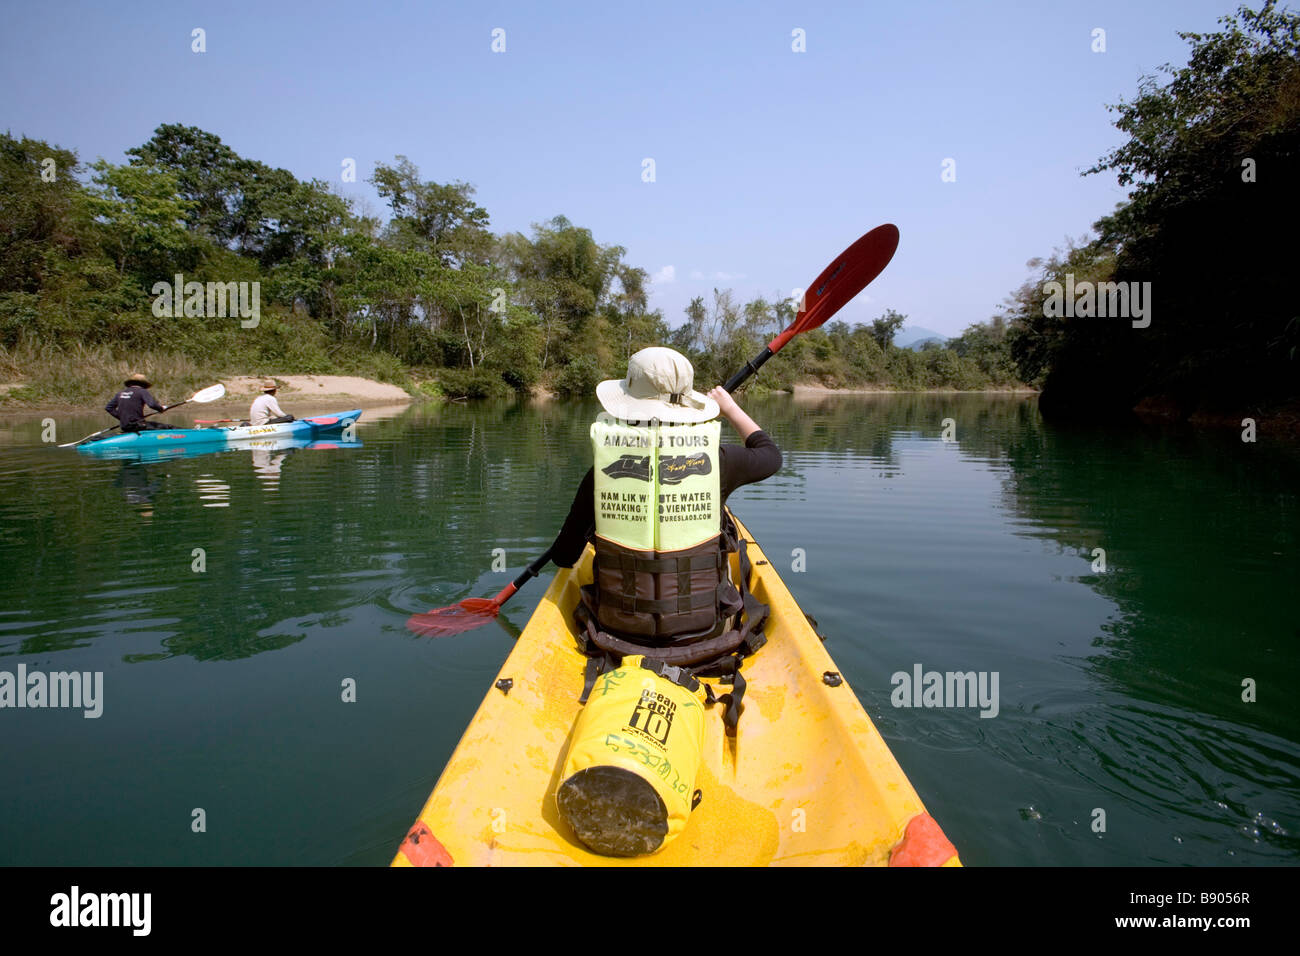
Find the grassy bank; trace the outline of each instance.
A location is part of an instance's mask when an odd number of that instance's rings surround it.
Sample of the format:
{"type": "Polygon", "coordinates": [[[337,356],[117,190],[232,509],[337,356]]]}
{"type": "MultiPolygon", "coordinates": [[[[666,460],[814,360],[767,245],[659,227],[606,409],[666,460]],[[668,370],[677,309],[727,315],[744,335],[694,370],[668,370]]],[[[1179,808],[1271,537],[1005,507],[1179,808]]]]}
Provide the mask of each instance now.
{"type": "Polygon", "coordinates": [[[391,383],[415,392],[418,379],[428,377],[405,367],[388,353],[359,350],[328,350],[315,348],[310,329],[295,330],[291,320],[273,334],[280,347],[252,350],[218,339],[200,352],[164,348],[116,351],[104,345],[76,345],[62,348],[25,342],[0,350],[0,407],[91,406],[102,405],[132,371],[145,374],[155,383],[160,397],[172,402],[227,377],[250,375],[261,377],[295,374],[350,375],[391,383]]]}
{"type": "MultiPolygon", "coordinates": [[[[293,346],[273,357],[226,342],[197,355],[168,349],[114,351],[106,346],[78,345],[61,349],[24,342],[10,349],[0,345],[0,408],[27,409],[66,407],[98,408],[116,391],[131,372],[147,374],[161,400],[173,402],[211,384],[236,376],[279,377],[290,375],[349,375],[397,385],[419,399],[505,398],[514,393],[496,371],[404,366],[389,353],[361,349],[322,351],[312,348],[310,327],[294,336],[291,323],[279,335],[293,346]]],[[[845,387],[842,380],[832,375],[829,379],[803,378],[796,382],[765,379],[750,382],[744,391],[751,396],[788,392],[823,394],[863,394],[942,391],[1008,391],[1014,388],[981,385],[966,389],[867,381],[845,387]]],[[[555,396],[571,390],[556,387],[555,376],[545,377],[526,393],[555,396]]],[[[702,379],[699,388],[710,387],[702,379]]]]}

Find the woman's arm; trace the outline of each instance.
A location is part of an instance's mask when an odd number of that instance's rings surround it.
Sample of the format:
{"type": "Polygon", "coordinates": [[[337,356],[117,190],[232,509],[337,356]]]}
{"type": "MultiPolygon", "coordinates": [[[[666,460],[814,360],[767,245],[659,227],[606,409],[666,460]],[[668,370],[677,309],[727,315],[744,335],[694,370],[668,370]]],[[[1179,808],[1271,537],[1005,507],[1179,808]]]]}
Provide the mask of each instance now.
{"type": "Polygon", "coordinates": [[[552,562],[558,567],[571,567],[580,557],[594,530],[594,471],[589,469],[580,483],[567,517],[552,546],[552,562]]]}
{"type": "Polygon", "coordinates": [[[729,393],[720,385],[709,391],[708,396],[717,402],[720,411],[738,433],[742,441],[747,440],[751,434],[760,430],[759,426],[741,409],[729,393]]]}
{"type": "Polygon", "coordinates": [[[717,401],[721,412],[745,441],[743,447],[723,445],[720,472],[721,492],[724,500],[736,489],[746,484],[764,480],[777,472],[782,467],[782,455],[776,443],[738,405],[725,389],[717,386],[708,395],[717,401]]]}

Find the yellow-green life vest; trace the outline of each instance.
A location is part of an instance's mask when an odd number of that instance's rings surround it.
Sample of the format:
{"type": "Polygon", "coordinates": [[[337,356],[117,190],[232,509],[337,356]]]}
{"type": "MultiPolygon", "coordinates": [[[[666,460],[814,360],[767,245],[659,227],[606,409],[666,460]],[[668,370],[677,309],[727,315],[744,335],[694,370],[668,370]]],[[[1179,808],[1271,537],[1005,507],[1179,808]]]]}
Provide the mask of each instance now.
{"type": "Polygon", "coordinates": [[[638,551],[673,552],[691,548],[719,535],[721,519],[720,480],[720,423],[635,425],[615,420],[597,420],[590,429],[594,458],[596,536],[638,551]]]}

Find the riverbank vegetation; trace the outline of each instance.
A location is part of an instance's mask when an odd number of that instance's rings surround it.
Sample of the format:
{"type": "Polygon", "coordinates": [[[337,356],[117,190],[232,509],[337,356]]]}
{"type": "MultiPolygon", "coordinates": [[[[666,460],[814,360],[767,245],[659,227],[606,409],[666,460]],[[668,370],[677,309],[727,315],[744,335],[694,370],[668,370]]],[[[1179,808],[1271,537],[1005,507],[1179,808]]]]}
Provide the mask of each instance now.
{"type": "MultiPolygon", "coordinates": [[[[36,140],[0,134],[0,381],[17,384],[1,399],[9,404],[94,401],[113,389],[127,371],[141,369],[172,387],[194,387],[227,374],[355,374],[397,383],[418,394],[485,398],[541,388],[559,394],[589,394],[598,380],[623,374],[629,354],[651,344],[673,343],[698,362],[700,383],[722,380],[794,317],[790,302],[740,302],[724,289],[694,301],[676,329],[648,303],[648,272],[625,261],[625,248],[598,243],[589,231],[560,216],[534,226],[530,235],[494,233],[469,184],[427,182],[406,157],[376,167],[370,180],[390,208],[387,222],[365,215],[322,180],[305,181],[234,152],[211,132],[164,124],[120,166],[100,160],[85,168],[72,151],[36,140]],[[257,282],[256,314],[235,311],[224,294],[257,282]],[[223,297],[214,315],[213,283],[223,297]]],[[[871,326],[832,325],[797,339],[759,388],[782,388],[799,381],[846,387],[868,383],[903,389],[1015,384],[1003,323],[973,327],[950,347],[911,352],[891,345],[903,318],[890,311],[871,326]]]]}
{"type": "MultiPolygon", "coordinates": [[[[692,357],[700,385],[723,380],[793,319],[793,305],[775,298],[741,302],[727,289],[694,300],[680,318],[649,308],[648,272],[626,261],[626,252],[560,215],[533,226],[530,234],[496,234],[469,184],[428,182],[405,156],[376,166],[369,180],[388,207],[385,220],[366,213],[322,180],[305,181],[234,151],[211,132],[165,123],[120,166],[101,160],[84,167],[71,150],[36,140],[0,134],[0,381],[8,404],[99,400],[130,370],[142,369],[170,385],[195,387],[228,374],[350,373],[400,384],[418,395],[488,397],[541,389],[560,394],[589,394],[597,381],[622,374],[631,352],[667,342],[692,357]],[[256,323],[211,310],[212,283],[258,288],[256,323]],[[157,287],[178,282],[176,311],[159,309],[157,287]],[[189,296],[189,282],[209,288],[207,303],[189,296]]],[[[1134,100],[1112,107],[1128,140],[1087,173],[1116,172],[1130,199],[1094,225],[1094,236],[1030,265],[1036,272],[999,313],[944,344],[903,350],[892,343],[905,318],[890,309],[866,325],[836,321],[795,339],[749,388],[782,390],[796,383],[904,389],[1041,386],[1043,413],[1095,417],[1140,409],[1174,418],[1233,416],[1295,407],[1300,313],[1288,293],[1300,186],[1300,18],[1270,4],[1223,19],[1217,34],[1183,34],[1191,46],[1190,60],[1163,85],[1144,77],[1134,100]],[[1096,304],[1062,315],[1050,306],[1051,288],[1109,282],[1142,298],[1147,315],[1097,317],[1096,304]]]]}
{"type": "Polygon", "coordinates": [[[1236,15],[1222,18],[1219,33],[1180,33],[1191,47],[1187,66],[1164,68],[1170,80],[1142,79],[1136,98],[1111,108],[1128,140],[1085,173],[1115,172],[1121,185],[1131,187],[1128,201],[1095,224],[1092,238],[1031,264],[1038,273],[1014,295],[1006,310],[1016,368],[1026,380],[1042,385],[1041,408],[1049,416],[1094,418],[1137,410],[1164,418],[1240,425],[1244,415],[1270,419],[1300,434],[1300,308],[1290,290],[1296,263],[1293,235],[1300,207],[1300,16],[1278,11],[1271,1],[1257,12],[1242,6],[1236,15]],[[1049,283],[1063,283],[1108,282],[1145,289],[1148,315],[1132,321],[1127,317],[1048,317],[1049,283]]]}

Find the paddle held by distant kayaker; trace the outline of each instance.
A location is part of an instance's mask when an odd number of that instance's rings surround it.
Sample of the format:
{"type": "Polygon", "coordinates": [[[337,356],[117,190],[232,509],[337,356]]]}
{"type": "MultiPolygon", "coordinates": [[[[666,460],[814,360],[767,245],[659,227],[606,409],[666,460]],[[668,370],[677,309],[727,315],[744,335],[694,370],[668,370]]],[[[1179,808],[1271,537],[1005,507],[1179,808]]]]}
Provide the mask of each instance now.
{"type": "Polygon", "coordinates": [[[133,373],[125,380],[123,389],[113,396],[105,407],[106,412],[119,420],[123,432],[135,432],[152,429],[172,429],[172,425],[147,419],[144,409],[148,407],[160,413],[166,410],[152,395],[150,391],[151,384],[143,374],[133,373]]]}
{"type": "Polygon", "coordinates": [[[295,420],[294,416],[285,414],[278,404],[275,397],[278,386],[274,379],[267,379],[262,383],[263,393],[254,400],[250,408],[249,422],[251,426],[257,426],[269,424],[291,423],[295,420]]]}

